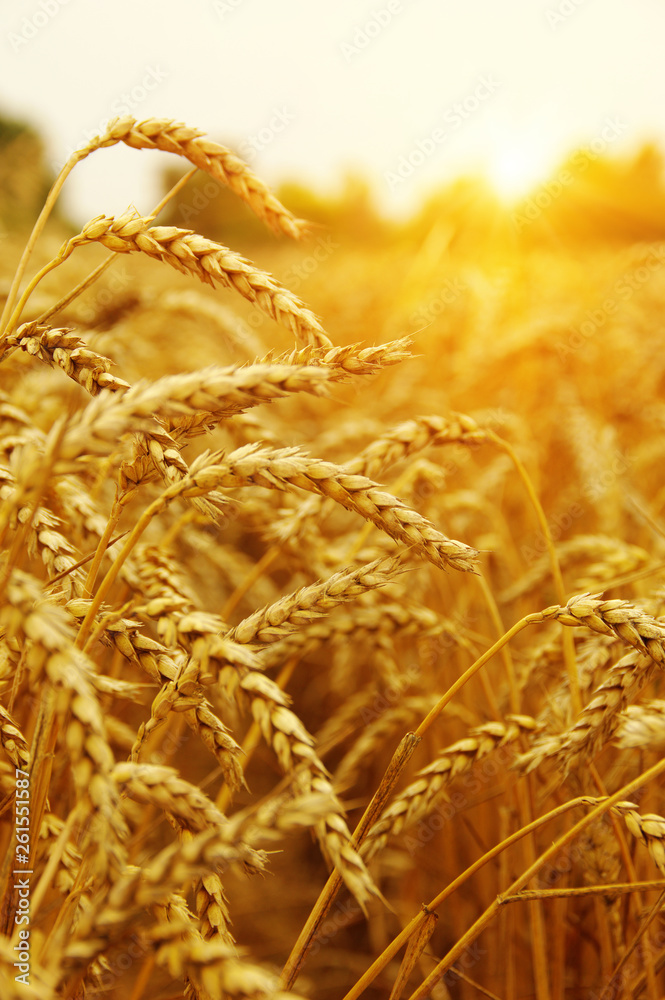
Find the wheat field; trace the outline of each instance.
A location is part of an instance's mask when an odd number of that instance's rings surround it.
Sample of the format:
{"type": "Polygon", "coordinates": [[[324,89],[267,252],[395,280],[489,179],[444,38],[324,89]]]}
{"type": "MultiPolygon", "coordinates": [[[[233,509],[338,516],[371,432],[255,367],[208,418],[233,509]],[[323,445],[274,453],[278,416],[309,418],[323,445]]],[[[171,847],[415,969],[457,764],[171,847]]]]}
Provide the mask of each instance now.
{"type": "Polygon", "coordinates": [[[545,1000],[665,996],[665,760],[665,618],[664,367],[660,316],[665,300],[664,254],[631,183],[604,185],[600,167],[585,172],[572,202],[511,211],[471,184],[460,183],[400,230],[353,236],[353,212],[341,234],[301,220],[236,156],[195,129],[167,121],[123,118],[71,157],[55,183],[31,234],[10,233],[3,249],[0,407],[2,923],[0,979],[2,1000],[278,997],[545,1000]],[[51,215],[63,184],[82,159],[118,144],[169,152],[191,170],[150,214],[100,215],[75,232],[51,215]],[[191,192],[212,180],[281,239],[249,238],[252,258],[208,234],[191,192]]]}

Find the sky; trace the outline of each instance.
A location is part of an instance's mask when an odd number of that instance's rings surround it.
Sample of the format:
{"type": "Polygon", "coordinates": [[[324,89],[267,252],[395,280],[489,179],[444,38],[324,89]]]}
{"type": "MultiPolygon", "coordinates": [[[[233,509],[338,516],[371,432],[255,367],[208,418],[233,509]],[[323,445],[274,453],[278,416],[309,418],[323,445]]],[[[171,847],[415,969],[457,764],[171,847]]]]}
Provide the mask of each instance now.
{"type": "MultiPolygon", "coordinates": [[[[27,121],[42,133],[54,169],[112,117],[129,114],[140,120],[154,116],[182,121],[240,152],[262,178],[272,185],[295,178],[323,192],[337,193],[351,170],[367,175],[382,211],[398,216],[412,210],[428,192],[462,174],[484,172],[505,197],[516,198],[545,180],[568,153],[583,146],[608,155],[628,156],[649,140],[665,149],[665,3],[661,0],[332,0],[4,0],[0,6],[0,114],[27,121]]],[[[116,214],[131,205],[146,213],[159,196],[158,177],[169,155],[117,147],[97,152],[77,168],[64,189],[65,206],[79,223],[101,213],[116,214]]]]}

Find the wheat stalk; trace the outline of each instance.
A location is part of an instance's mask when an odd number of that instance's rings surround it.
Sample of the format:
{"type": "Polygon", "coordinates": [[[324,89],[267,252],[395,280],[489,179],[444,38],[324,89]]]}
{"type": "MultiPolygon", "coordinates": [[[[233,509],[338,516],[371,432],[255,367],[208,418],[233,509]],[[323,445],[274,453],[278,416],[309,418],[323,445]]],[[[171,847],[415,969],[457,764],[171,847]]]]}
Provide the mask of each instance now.
{"type": "Polygon", "coordinates": [[[525,716],[509,716],[505,723],[493,722],[472,729],[468,736],[452,744],[440,752],[436,760],[418,772],[417,780],[408,786],[386,808],[378,821],[369,831],[362,848],[363,857],[369,859],[382,850],[390,837],[400,834],[403,830],[426,817],[434,808],[446,786],[458,776],[466,772],[476,763],[500,747],[515,743],[525,733],[532,733],[536,727],[535,719],[525,716]]]}
{"type": "Polygon", "coordinates": [[[268,607],[259,609],[228,632],[226,637],[236,642],[245,643],[257,642],[268,643],[276,641],[323,615],[345,602],[350,601],[367,592],[386,585],[403,569],[398,558],[376,560],[360,567],[352,567],[335,573],[328,579],[304,587],[292,594],[287,595],[268,607]]]}
{"type": "Polygon", "coordinates": [[[363,476],[348,474],[344,468],[312,458],[295,448],[272,449],[247,446],[233,452],[222,460],[191,470],[190,483],[183,490],[183,496],[197,496],[221,487],[259,485],[271,489],[290,490],[301,489],[334,499],[338,504],[361,515],[395,539],[409,545],[441,569],[446,566],[468,572],[474,571],[476,551],[463,543],[447,538],[435,529],[428,520],[395,497],[380,489],[379,485],[363,476]]]}
{"type": "Polygon", "coordinates": [[[95,242],[116,253],[141,253],[168,264],[182,273],[192,274],[211,286],[218,284],[236,291],[271,318],[291,331],[302,344],[330,348],[331,343],[314,314],[306,308],[299,298],[279,284],[273,277],[228,248],[191,231],[174,227],[150,227],[151,219],[138,217],[129,212],[117,218],[100,216],[92,220],[63,246],[58,256],[59,261],[66,259],[76,247],[95,242]]]}

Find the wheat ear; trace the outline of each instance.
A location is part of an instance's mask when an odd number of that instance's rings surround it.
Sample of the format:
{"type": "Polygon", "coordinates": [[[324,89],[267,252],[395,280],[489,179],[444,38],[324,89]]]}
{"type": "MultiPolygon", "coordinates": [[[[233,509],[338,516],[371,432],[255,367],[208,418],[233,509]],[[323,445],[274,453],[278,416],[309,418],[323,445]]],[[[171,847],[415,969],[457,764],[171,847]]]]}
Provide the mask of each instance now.
{"type": "Polygon", "coordinates": [[[227,456],[210,456],[207,467],[203,461],[190,469],[189,483],[183,490],[184,497],[200,495],[221,487],[259,485],[267,488],[292,491],[299,489],[329,497],[345,508],[358,513],[397,541],[402,541],[440,568],[448,567],[467,572],[474,572],[477,551],[468,545],[445,537],[424,517],[366,477],[347,473],[346,468],[313,458],[296,448],[272,449],[246,445],[227,456]]]}
{"type": "Polygon", "coordinates": [[[235,252],[190,230],[173,227],[150,227],[151,219],[139,217],[129,212],[117,218],[100,216],[87,223],[79,234],[71,238],[60,251],[57,259],[64,260],[78,246],[91,243],[97,243],[116,253],[128,253],[139,252],[166,263],[182,273],[192,274],[205,283],[233,289],[275,321],[291,330],[301,344],[330,348],[332,344],[314,314],[304,306],[300,299],[281,285],[269,274],[260,270],[235,252]]]}

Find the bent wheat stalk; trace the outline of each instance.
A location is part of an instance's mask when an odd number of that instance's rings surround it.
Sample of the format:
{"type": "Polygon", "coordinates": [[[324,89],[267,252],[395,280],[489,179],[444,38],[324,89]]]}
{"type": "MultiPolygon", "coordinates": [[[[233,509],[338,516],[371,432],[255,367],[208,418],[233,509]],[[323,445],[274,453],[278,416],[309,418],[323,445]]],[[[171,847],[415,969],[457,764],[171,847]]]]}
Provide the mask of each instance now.
{"type": "Polygon", "coordinates": [[[307,230],[307,225],[303,220],[297,219],[279,201],[264,184],[238,156],[225,147],[207,138],[204,132],[168,119],[148,119],[140,121],[127,116],[110,121],[105,131],[84,147],[82,153],[86,155],[100,148],[106,148],[120,142],[139,150],[152,149],[173,153],[186,159],[195,166],[214,177],[229,188],[252,208],[256,215],[276,230],[296,239],[301,238],[307,230]]]}

